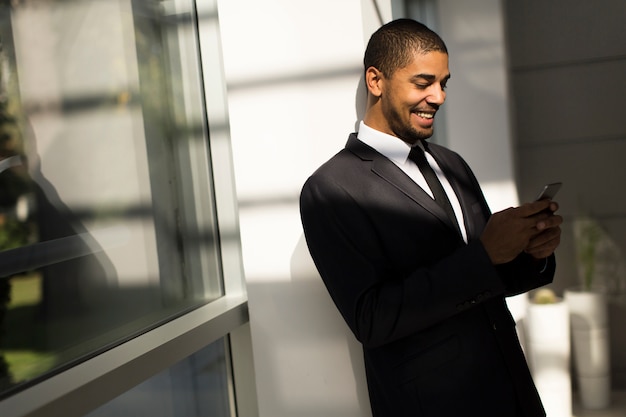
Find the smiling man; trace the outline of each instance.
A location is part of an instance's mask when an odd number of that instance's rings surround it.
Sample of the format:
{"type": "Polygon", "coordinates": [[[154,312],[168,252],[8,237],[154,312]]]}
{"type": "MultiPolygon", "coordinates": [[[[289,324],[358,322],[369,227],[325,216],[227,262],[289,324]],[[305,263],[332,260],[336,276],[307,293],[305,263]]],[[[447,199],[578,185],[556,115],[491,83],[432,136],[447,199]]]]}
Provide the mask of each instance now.
{"type": "Polygon", "coordinates": [[[349,327],[362,344],[372,411],[375,417],[429,416],[436,417],[501,417],[545,415],[516,334],[515,326],[504,299],[551,282],[555,271],[554,251],[560,242],[561,217],[555,214],[557,203],[545,199],[491,214],[477,181],[465,161],[455,152],[426,141],[433,133],[437,110],[444,104],[449,76],[447,48],[439,36],[417,21],[402,19],[387,23],[372,35],[365,52],[364,66],[368,97],[366,112],[358,132],[350,135],[345,148],[323,165],[307,181],[301,193],[301,215],[308,247],[327,289],[349,327]]]}

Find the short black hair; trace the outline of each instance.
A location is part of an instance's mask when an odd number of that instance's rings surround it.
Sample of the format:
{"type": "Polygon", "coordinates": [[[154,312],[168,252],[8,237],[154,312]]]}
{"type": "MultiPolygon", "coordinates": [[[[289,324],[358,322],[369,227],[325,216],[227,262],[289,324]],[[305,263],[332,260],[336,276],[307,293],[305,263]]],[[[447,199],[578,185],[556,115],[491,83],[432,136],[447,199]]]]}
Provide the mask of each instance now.
{"type": "Polygon", "coordinates": [[[364,56],[364,71],[373,66],[383,73],[384,77],[391,77],[395,71],[408,65],[411,61],[415,53],[442,52],[448,54],[446,46],[440,36],[423,24],[412,19],[402,18],[390,22],[380,27],[370,38],[364,56]]]}

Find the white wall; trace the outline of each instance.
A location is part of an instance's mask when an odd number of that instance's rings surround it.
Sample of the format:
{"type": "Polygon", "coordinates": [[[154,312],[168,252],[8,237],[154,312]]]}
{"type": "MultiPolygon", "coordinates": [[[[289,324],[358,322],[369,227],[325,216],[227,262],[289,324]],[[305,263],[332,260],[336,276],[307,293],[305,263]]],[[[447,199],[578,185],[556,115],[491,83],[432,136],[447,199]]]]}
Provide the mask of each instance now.
{"type": "MultiPolygon", "coordinates": [[[[322,163],[343,147],[357,120],[356,97],[362,71],[362,56],[366,41],[379,24],[372,1],[358,0],[324,0],[316,2],[284,0],[244,0],[235,2],[225,0],[218,3],[229,98],[230,121],[236,182],[240,205],[240,224],[244,264],[247,279],[260,417],[327,416],[366,416],[370,414],[360,347],[334,307],[308,255],[300,222],[298,198],[304,180],[322,163]]],[[[389,16],[389,5],[381,10],[389,16]]]]}
{"type": "MultiPolygon", "coordinates": [[[[247,278],[259,408],[261,417],[328,416],[370,416],[360,347],[335,309],[311,261],[303,238],[298,205],[300,188],[306,179],[318,166],[343,147],[363,106],[363,90],[360,86],[363,50],[370,35],[380,24],[372,0],[326,0],[315,2],[280,0],[234,2],[221,0],[219,6],[228,94],[236,181],[240,205],[240,221],[244,263],[247,278]]],[[[500,9],[496,0],[473,1],[471,8],[451,1],[441,1],[441,33],[450,47],[453,79],[450,89],[447,117],[448,145],[467,157],[487,191],[493,209],[518,203],[512,167],[500,9]],[[491,58],[485,62],[475,59],[477,54],[491,58]]],[[[391,19],[391,1],[378,1],[384,22],[391,19]]]]}

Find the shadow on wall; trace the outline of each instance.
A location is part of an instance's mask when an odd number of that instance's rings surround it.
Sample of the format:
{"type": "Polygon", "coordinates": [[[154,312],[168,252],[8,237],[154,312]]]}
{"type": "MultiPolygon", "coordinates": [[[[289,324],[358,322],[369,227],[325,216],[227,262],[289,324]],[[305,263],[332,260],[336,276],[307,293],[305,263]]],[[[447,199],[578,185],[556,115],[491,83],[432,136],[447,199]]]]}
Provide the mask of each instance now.
{"type": "Polygon", "coordinates": [[[360,120],[362,120],[365,114],[367,103],[367,90],[364,78],[364,74],[362,74],[359,79],[355,95],[355,109],[357,118],[355,122],[354,131],[358,131],[360,120]]]}
{"type": "Polygon", "coordinates": [[[256,313],[252,319],[256,326],[263,323],[272,323],[272,332],[256,331],[255,342],[258,347],[265,346],[255,351],[255,363],[265,377],[259,385],[261,407],[267,415],[310,417],[328,416],[343,417],[367,417],[371,415],[361,346],[349,329],[333,303],[310,257],[304,237],[302,233],[290,259],[291,281],[248,283],[250,307],[256,313]],[[281,369],[288,369],[289,375],[281,375],[281,369]]]}
{"type": "Polygon", "coordinates": [[[350,364],[354,381],[359,408],[359,416],[366,417],[371,414],[369,402],[362,347],[344,321],[329,294],[320,277],[310,256],[304,235],[302,234],[294,251],[291,264],[292,285],[294,292],[301,293],[304,299],[310,300],[307,304],[302,317],[307,322],[313,322],[320,320],[317,324],[320,335],[330,339],[335,339],[341,343],[345,343],[350,359],[350,364]],[[319,297],[307,297],[307,294],[315,294],[319,297]]]}
{"type": "MultiPolygon", "coordinates": [[[[302,230],[290,260],[290,281],[268,282],[247,282],[252,324],[254,328],[255,360],[258,375],[263,375],[264,379],[258,383],[260,407],[264,414],[280,416],[318,417],[322,416],[345,417],[370,417],[371,413],[367,388],[362,347],[346,324],[332,300],[310,256],[302,230]],[[271,331],[263,331],[262,327],[271,324],[271,331]]],[[[366,109],[367,92],[362,74],[355,89],[355,109],[357,118],[353,130],[357,131],[366,109]]],[[[344,144],[339,140],[336,147],[341,148],[344,144]]]]}

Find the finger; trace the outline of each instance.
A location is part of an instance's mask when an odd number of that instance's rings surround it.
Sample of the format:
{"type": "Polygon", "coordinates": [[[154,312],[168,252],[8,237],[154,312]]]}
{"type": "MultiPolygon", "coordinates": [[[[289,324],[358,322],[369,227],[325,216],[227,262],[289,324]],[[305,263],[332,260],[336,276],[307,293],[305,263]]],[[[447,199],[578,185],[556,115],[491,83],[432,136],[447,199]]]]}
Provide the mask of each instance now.
{"type": "Polygon", "coordinates": [[[560,228],[556,228],[552,229],[549,229],[546,231],[529,240],[529,242],[525,250],[527,252],[542,251],[549,250],[553,251],[559,245],[560,241],[561,232],[560,228]]]}
{"type": "Polygon", "coordinates": [[[551,241],[556,238],[559,238],[561,234],[560,228],[552,228],[544,231],[532,237],[528,242],[525,248],[531,248],[538,247],[546,243],[551,241]]]}
{"type": "Polygon", "coordinates": [[[551,219],[555,215],[545,210],[541,212],[526,218],[527,222],[528,220],[529,227],[535,230],[542,231],[550,227],[555,225],[551,219]]]}
{"type": "Polygon", "coordinates": [[[526,250],[525,252],[529,255],[536,259],[542,259],[547,257],[553,254],[556,249],[556,247],[548,246],[544,247],[538,248],[531,250],[526,250]]]}
{"type": "Polygon", "coordinates": [[[523,224],[531,224],[548,218],[554,214],[549,210],[549,205],[546,200],[542,200],[538,206],[534,203],[528,203],[521,206],[513,209],[509,214],[511,219],[525,220],[529,221],[523,224]]]}
{"type": "Polygon", "coordinates": [[[551,201],[550,204],[549,208],[553,213],[557,211],[559,208],[559,204],[557,202],[551,201]]]}
{"type": "Polygon", "coordinates": [[[519,212],[522,217],[529,217],[540,213],[545,210],[550,208],[551,200],[546,199],[528,203],[524,204],[518,208],[519,212]]]}
{"type": "Polygon", "coordinates": [[[530,249],[526,249],[524,252],[533,257],[539,259],[547,257],[554,253],[554,252],[558,246],[558,241],[554,241],[549,244],[544,245],[530,249]]]}
{"type": "Polygon", "coordinates": [[[549,215],[548,217],[544,218],[541,219],[537,222],[536,227],[539,231],[543,231],[547,229],[559,227],[562,223],[563,222],[563,218],[561,216],[557,215],[549,215]]]}

